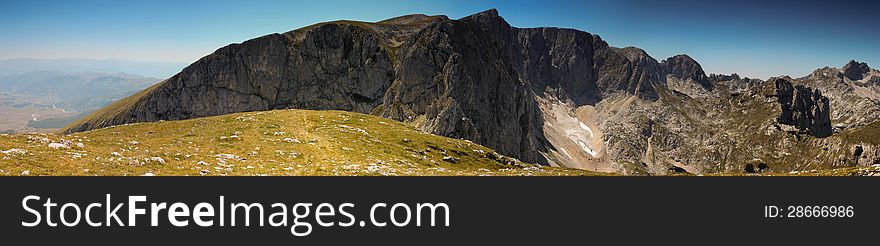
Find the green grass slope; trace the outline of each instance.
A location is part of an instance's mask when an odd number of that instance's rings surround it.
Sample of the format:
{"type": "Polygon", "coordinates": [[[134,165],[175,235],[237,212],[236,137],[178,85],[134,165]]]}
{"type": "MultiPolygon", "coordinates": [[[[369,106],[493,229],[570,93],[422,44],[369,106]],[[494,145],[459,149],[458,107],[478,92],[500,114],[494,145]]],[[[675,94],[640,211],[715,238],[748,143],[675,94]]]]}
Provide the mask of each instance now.
{"type": "Polygon", "coordinates": [[[423,133],[406,124],[374,116],[338,111],[277,110],[262,112],[253,112],[177,121],[131,124],[66,135],[44,134],[0,135],[0,175],[187,175],[191,176],[210,175],[490,175],[604,175],[582,170],[538,166],[524,163],[499,155],[487,148],[467,141],[442,137],[423,133]]]}

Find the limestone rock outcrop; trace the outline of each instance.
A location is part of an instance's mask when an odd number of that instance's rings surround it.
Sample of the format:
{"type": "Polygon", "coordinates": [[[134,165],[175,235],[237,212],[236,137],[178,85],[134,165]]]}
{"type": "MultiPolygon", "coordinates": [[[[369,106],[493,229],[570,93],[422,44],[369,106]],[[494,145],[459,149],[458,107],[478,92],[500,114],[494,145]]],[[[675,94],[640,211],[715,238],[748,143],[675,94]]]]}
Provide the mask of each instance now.
{"type": "Polygon", "coordinates": [[[862,62],[856,62],[855,60],[851,60],[840,70],[843,75],[851,80],[860,80],[864,78],[865,74],[870,72],[870,67],[866,63],[862,62]]]}
{"type": "Polygon", "coordinates": [[[778,79],[775,81],[776,87],[776,96],[781,107],[781,113],[777,119],[782,124],[792,125],[804,130],[817,137],[826,137],[832,135],[832,127],[830,117],[830,110],[829,99],[822,95],[821,91],[800,85],[793,85],[790,81],[783,79],[778,79]]]}

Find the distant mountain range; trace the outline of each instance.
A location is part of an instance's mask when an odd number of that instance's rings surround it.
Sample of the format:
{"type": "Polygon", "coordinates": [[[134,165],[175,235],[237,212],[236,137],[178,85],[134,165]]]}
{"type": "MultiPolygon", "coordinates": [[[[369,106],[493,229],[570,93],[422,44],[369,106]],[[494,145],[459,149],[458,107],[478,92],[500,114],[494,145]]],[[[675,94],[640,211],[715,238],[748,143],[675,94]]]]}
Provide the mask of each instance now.
{"type": "Polygon", "coordinates": [[[822,68],[803,78],[779,77],[763,80],[730,75],[705,74],[699,63],[685,54],[658,61],[637,47],[613,48],[597,35],[578,30],[561,28],[513,28],[493,9],[455,20],[442,16],[408,15],[378,22],[338,21],[317,24],[281,34],[272,34],[221,48],[159,84],[102,109],[64,129],[70,133],[135,122],[188,119],[241,112],[291,108],[322,110],[331,109],[367,113],[404,122],[425,132],[448,137],[466,139],[527,162],[625,174],[793,172],[880,164],[880,72],[854,60],[840,68],[822,68]]]}
{"type": "Polygon", "coordinates": [[[56,71],[68,73],[100,72],[105,73],[124,73],[137,74],[152,77],[166,78],[180,71],[186,64],[180,63],[158,62],[150,62],[119,60],[81,59],[72,58],[68,59],[46,59],[24,58],[19,58],[15,59],[0,59],[0,76],[19,74],[37,71],[56,71]]]}
{"type": "Polygon", "coordinates": [[[128,96],[157,82],[162,79],[122,73],[110,74],[106,73],[86,72],[73,73],[57,71],[34,71],[20,74],[0,76],[0,113],[7,116],[0,120],[0,130],[19,130],[26,126],[41,129],[57,129],[91,112],[107,105],[111,102],[128,96]]]}

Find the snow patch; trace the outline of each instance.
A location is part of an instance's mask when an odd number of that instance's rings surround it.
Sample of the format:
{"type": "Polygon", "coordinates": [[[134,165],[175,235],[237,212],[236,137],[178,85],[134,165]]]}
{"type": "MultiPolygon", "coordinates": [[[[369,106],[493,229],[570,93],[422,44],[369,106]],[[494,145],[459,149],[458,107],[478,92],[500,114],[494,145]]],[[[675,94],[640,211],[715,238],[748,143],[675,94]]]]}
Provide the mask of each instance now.
{"type": "Polygon", "coordinates": [[[592,156],[595,157],[598,153],[589,148],[585,143],[581,141],[577,141],[577,142],[584,151],[585,151],[592,156]]]}
{"type": "Polygon", "coordinates": [[[581,153],[571,153],[567,150],[558,149],[560,155],[565,155],[575,161],[585,161],[581,158],[598,157],[603,147],[600,145],[601,131],[594,132],[590,125],[593,121],[582,121],[577,114],[577,109],[561,102],[559,103],[550,103],[548,109],[544,112],[548,115],[545,122],[545,131],[550,133],[554,136],[559,136],[555,139],[551,137],[551,141],[561,141],[553,144],[557,146],[565,146],[575,152],[581,153]]]}
{"type": "Polygon", "coordinates": [[[581,129],[586,130],[589,134],[592,139],[593,133],[591,129],[591,128],[582,122],[578,122],[581,129]]]}
{"type": "Polygon", "coordinates": [[[560,148],[561,152],[567,156],[571,159],[575,159],[563,148],[560,148]]]}

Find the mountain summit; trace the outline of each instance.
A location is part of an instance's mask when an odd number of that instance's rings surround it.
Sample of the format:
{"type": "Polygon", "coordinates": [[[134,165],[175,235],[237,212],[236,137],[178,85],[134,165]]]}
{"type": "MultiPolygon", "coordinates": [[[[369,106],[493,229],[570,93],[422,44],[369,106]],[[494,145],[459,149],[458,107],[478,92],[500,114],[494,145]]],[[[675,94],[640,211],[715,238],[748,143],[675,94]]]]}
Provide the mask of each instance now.
{"type": "MultiPolygon", "coordinates": [[[[163,82],[133,96],[117,102],[66,128],[69,133],[129,123],[196,118],[240,112],[290,108],[324,110],[341,110],[372,114],[408,123],[425,132],[455,138],[466,139],[527,162],[629,174],[738,172],[759,165],[778,171],[860,165],[874,161],[878,153],[873,142],[855,142],[842,136],[853,132],[847,129],[832,135],[824,119],[834,123],[877,111],[842,111],[835,102],[838,95],[792,80],[771,83],[737,76],[706,75],[697,61],[683,54],[659,62],[643,50],[633,47],[621,48],[611,47],[597,35],[578,30],[552,27],[514,28],[493,9],[455,20],[443,16],[409,15],[377,22],[339,21],[320,23],[281,34],[272,34],[220,48],[163,82]],[[818,104],[805,105],[794,99],[810,98],[818,104]],[[857,144],[862,150],[856,159],[850,151],[857,144]],[[779,153],[788,153],[806,158],[799,159],[779,153]],[[816,159],[814,151],[823,148],[823,152],[816,159]],[[780,117],[790,112],[798,117],[780,117]]],[[[859,128],[872,122],[858,122],[859,128]]],[[[853,94],[841,89],[841,95],[853,94]]]]}
{"type": "Polygon", "coordinates": [[[845,76],[851,80],[860,80],[864,78],[866,74],[870,72],[871,70],[866,63],[862,62],[857,62],[854,60],[852,60],[843,67],[841,72],[845,76]]]}

